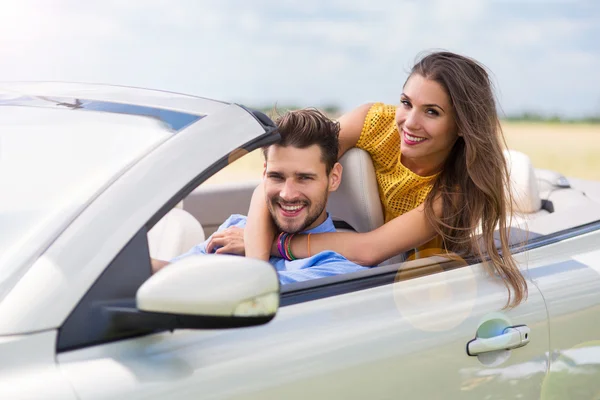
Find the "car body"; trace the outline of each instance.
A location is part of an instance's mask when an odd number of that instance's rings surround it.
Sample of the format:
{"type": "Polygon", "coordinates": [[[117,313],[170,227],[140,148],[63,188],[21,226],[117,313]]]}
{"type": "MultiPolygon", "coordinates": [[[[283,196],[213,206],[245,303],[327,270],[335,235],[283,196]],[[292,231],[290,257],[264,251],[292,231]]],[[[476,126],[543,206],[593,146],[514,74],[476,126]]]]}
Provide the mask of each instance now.
{"type": "MultiPolygon", "coordinates": [[[[589,399],[600,394],[597,378],[600,366],[600,183],[565,178],[552,171],[534,170],[533,181],[545,211],[524,216],[515,232],[525,233],[512,249],[529,285],[528,299],[516,307],[506,309],[507,288],[479,264],[437,256],[388,262],[368,270],[279,287],[274,270],[266,263],[233,256],[192,257],[151,275],[150,257],[164,241],[173,240],[163,222],[182,212],[204,228],[195,241],[207,236],[232,213],[245,213],[256,182],[206,186],[200,184],[240,156],[278,140],[273,123],[263,115],[238,105],[179,94],[127,87],[50,83],[0,83],[0,182],[3,192],[0,206],[0,398],[37,399],[278,399],[311,398],[536,399],[589,399]]],[[[361,231],[350,219],[363,214],[350,208],[348,224],[361,231]]],[[[190,245],[182,238],[179,247],[190,245]]]]}

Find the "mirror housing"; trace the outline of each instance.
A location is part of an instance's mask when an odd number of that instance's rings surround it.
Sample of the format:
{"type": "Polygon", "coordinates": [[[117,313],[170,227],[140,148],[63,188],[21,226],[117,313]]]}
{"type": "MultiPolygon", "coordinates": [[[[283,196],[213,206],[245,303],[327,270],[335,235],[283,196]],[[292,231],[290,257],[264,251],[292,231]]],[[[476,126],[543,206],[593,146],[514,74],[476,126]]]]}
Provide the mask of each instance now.
{"type": "Polygon", "coordinates": [[[275,269],[267,262],[243,257],[228,255],[201,255],[187,257],[160,270],[149,279],[138,289],[136,297],[137,308],[142,311],[186,315],[198,315],[216,317],[255,317],[274,316],[279,306],[279,281],[275,269]]]}
{"type": "Polygon", "coordinates": [[[187,257],[163,268],[141,285],[137,292],[135,307],[123,305],[111,305],[104,308],[112,315],[114,323],[121,328],[150,330],[163,329],[217,329],[250,326],[265,324],[274,318],[278,309],[280,287],[277,273],[273,266],[265,261],[230,255],[201,255],[187,257]]]}

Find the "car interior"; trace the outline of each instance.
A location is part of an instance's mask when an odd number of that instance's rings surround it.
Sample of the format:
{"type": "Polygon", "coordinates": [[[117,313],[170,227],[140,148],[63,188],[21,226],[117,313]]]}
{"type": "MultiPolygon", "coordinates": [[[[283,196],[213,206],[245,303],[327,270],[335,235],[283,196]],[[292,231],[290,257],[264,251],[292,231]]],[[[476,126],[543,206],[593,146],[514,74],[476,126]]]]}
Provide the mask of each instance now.
{"type": "MultiPolygon", "coordinates": [[[[81,300],[61,328],[57,343],[57,351],[65,351],[140,335],[162,329],[176,329],[175,325],[164,326],[181,320],[171,317],[154,320],[153,314],[140,313],[136,305],[135,294],[151,275],[149,257],[167,261],[187,251],[207,238],[233,213],[246,214],[253,191],[259,182],[250,180],[242,183],[210,184],[205,183],[188,192],[186,197],[170,210],[161,210],[156,216],[158,222],[142,227],[120,252],[81,300]]],[[[519,216],[511,221],[517,232],[525,231],[527,236],[515,235],[515,252],[531,249],[597,229],[600,218],[600,186],[597,182],[565,178],[557,172],[535,169],[526,155],[512,151],[506,153],[511,176],[511,186],[519,216]]],[[[413,256],[402,254],[385,261],[376,267],[349,273],[287,284],[280,287],[279,307],[349,293],[464,267],[477,261],[437,254],[413,256]]],[[[340,160],[344,168],[342,185],[330,196],[327,208],[339,230],[363,232],[375,229],[383,223],[383,214],[380,204],[373,165],[368,154],[360,149],[351,149],[340,160]]]]}
{"type": "MultiPolygon", "coordinates": [[[[510,173],[514,215],[510,222],[516,232],[525,233],[510,236],[516,245],[599,220],[600,190],[590,182],[576,180],[576,186],[558,172],[542,169],[535,169],[527,155],[513,150],[506,150],[505,155],[510,173]],[[570,218],[563,218],[568,213],[570,218]]],[[[151,258],[168,260],[187,251],[210,236],[231,214],[238,213],[246,216],[252,194],[259,181],[253,180],[248,182],[200,185],[156,224],[147,234],[151,258]]],[[[339,189],[330,195],[327,208],[338,230],[365,232],[375,229],[383,224],[384,219],[378,192],[373,164],[367,152],[354,147],[339,160],[343,166],[343,179],[339,189]]],[[[380,266],[394,264],[405,260],[405,253],[383,262],[380,266]]]]}

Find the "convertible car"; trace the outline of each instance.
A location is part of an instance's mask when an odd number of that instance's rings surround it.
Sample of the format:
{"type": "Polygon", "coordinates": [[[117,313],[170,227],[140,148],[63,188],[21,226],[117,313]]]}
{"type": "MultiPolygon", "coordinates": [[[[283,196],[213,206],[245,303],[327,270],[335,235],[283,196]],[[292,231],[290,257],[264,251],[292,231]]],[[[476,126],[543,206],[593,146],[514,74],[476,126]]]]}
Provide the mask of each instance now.
{"type": "MultiPolygon", "coordinates": [[[[232,213],[246,213],[255,183],[202,185],[213,174],[254,150],[277,141],[276,127],[267,116],[243,106],[180,94],[117,86],[56,83],[1,83],[0,88],[0,394],[0,399],[354,399],[600,399],[600,183],[566,178],[554,171],[535,169],[525,154],[506,152],[518,214],[511,223],[512,250],[529,284],[529,298],[515,308],[505,308],[508,294],[503,284],[480,265],[442,255],[398,256],[368,270],[280,286],[275,270],[267,263],[235,256],[215,255],[188,257],[152,275],[150,257],[168,260],[202,241],[232,213]]],[[[326,206],[340,230],[369,231],[384,222],[369,156],[355,148],[344,156],[343,184],[326,206]]]]}

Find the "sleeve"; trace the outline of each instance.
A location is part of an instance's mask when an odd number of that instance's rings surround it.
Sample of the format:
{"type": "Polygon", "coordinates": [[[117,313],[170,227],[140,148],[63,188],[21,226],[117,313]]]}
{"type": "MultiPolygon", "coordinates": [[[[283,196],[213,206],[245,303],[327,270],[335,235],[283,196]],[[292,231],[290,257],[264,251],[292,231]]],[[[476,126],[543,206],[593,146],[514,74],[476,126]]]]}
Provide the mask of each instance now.
{"type": "Polygon", "coordinates": [[[396,162],[400,153],[400,138],[396,127],[395,116],[396,107],[392,105],[388,105],[381,103],[376,103],[368,110],[365,120],[362,131],[356,146],[368,152],[376,165],[387,167],[392,163],[396,162]]]}
{"type": "Polygon", "coordinates": [[[317,254],[317,259],[312,266],[303,269],[279,271],[279,279],[281,284],[286,284],[331,276],[340,275],[367,269],[367,268],[351,262],[335,252],[328,251],[317,254]]]}
{"type": "MultiPolygon", "coordinates": [[[[208,243],[212,237],[212,235],[201,243],[193,247],[185,253],[182,254],[170,260],[169,262],[172,263],[193,255],[206,254],[206,247],[208,243]]],[[[232,226],[238,226],[243,228],[245,225],[245,217],[235,214],[230,216],[227,220],[220,225],[216,232],[222,231],[232,226]]]]}

